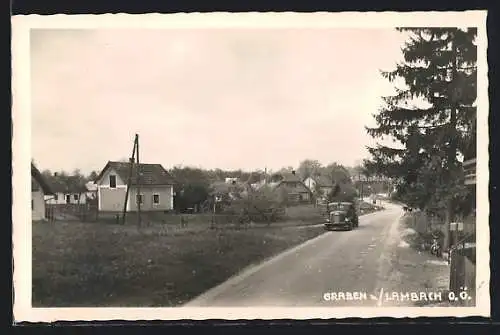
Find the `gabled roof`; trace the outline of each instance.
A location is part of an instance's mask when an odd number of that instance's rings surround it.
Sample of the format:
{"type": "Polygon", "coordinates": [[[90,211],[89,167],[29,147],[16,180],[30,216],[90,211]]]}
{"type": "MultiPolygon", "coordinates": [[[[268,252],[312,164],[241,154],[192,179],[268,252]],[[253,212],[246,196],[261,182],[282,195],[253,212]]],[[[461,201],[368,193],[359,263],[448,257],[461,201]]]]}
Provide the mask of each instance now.
{"type": "Polygon", "coordinates": [[[332,180],[325,176],[321,175],[317,176],[311,176],[310,178],[314,180],[319,186],[325,187],[329,187],[333,186],[333,184],[332,180]]]}
{"type": "Polygon", "coordinates": [[[281,182],[302,182],[302,179],[301,181],[300,177],[293,173],[286,173],[282,174],[283,180],[282,178],[281,182]]]}
{"type": "MultiPolygon", "coordinates": [[[[140,185],[171,185],[175,184],[174,178],[165,170],[161,164],[154,164],[140,163],[139,165],[133,164],[134,167],[132,172],[131,185],[137,185],[137,167],[141,175],[140,178],[140,185]]],[[[108,161],[108,162],[104,168],[96,179],[96,182],[101,179],[106,171],[110,169],[114,170],[122,180],[126,183],[128,180],[130,172],[131,163],[125,162],[108,161]]]]}
{"type": "Polygon", "coordinates": [[[42,189],[43,193],[49,195],[54,194],[51,188],[44,178],[40,172],[35,166],[34,164],[31,164],[31,171],[32,181],[31,185],[32,187],[32,191],[37,191],[38,189],[38,184],[42,189]],[[36,183],[32,182],[36,180],[36,183]]]}

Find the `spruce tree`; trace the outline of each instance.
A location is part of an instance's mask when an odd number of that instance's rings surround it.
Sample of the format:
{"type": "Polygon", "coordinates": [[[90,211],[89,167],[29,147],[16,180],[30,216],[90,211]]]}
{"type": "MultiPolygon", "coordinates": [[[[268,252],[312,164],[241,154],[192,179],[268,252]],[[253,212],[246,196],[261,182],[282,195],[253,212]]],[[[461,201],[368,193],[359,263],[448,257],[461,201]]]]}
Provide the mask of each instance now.
{"type": "Polygon", "coordinates": [[[476,71],[477,49],[475,43],[477,28],[460,29],[456,28],[398,28],[399,32],[408,33],[409,38],[402,48],[404,60],[396,66],[395,70],[381,73],[385,78],[394,83],[398,78],[404,79],[405,88],[397,88],[393,96],[383,97],[383,106],[374,116],[377,126],[372,128],[366,128],[369,135],[376,139],[391,138],[398,146],[380,145],[368,148],[371,158],[365,161],[365,166],[369,171],[398,180],[398,193],[403,201],[412,206],[439,211],[446,208],[450,214],[456,200],[463,196],[466,191],[463,185],[460,159],[471,146],[471,138],[475,136],[476,99],[477,87],[476,71]]]}

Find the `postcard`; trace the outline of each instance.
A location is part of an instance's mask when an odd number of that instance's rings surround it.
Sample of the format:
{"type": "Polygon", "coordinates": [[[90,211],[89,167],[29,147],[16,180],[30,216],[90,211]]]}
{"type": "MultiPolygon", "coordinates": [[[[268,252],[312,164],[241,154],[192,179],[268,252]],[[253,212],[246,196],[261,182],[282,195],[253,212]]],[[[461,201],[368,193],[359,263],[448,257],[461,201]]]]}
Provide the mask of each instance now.
{"type": "Polygon", "coordinates": [[[14,320],[36,322],[111,320],[173,320],[332,319],[388,317],[490,316],[489,294],[488,101],[486,11],[455,12],[235,13],[131,14],[26,16],[12,16],[13,166],[13,190],[14,320]]]}

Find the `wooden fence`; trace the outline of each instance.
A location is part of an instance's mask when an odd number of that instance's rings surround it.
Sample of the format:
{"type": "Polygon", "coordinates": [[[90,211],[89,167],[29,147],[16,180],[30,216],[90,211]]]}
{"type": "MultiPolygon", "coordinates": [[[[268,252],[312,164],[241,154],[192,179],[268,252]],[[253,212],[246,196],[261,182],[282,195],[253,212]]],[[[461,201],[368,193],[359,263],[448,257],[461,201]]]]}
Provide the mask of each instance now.
{"type": "MultiPolygon", "coordinates": [[[[410,214],[411,220],[411,226],[420,236],[428,236],[432,231],[436,230],[440,231],[447,236],[442,242],[444,254],[450,262],[450,278],[449,289],[457,294],[466,287],[468,293],[471,297],[475,297],[476,277],[476,254],[475,215],[471,215],[466,218],[455,217],[454,223],[447,224],[441,219],[435,216],[430,216],[423,212],[415,211],[410,214]]],[[[465,303],[469,305],[474,303],[474,299],[465,303]]]]}
{"type": "Polygon", "coordinates": [[[90,203],[83,204],[46,204],[45,209],[45,213],[46,217],[49,222],[60,221],[86,221],[90,222],[97,221],[98,217],[98,210],[97,205],[90,203]]]}

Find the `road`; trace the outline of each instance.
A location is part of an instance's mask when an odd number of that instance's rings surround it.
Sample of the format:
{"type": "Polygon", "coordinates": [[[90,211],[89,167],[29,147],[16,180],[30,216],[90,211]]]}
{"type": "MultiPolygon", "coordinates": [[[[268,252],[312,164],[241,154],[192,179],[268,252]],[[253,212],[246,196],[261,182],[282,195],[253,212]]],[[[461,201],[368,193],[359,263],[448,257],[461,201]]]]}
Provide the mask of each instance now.
{"type": "Polygon", "coordinates": [[[203,306],[223,307],[268,306],[315,306],[319,307],[334,306],[375,306],[380,303],[378,297],[390,272],[390,262],[387,255],[394,246],[394,242],[397,237],[397,226],[402,213],[401,207],[386,203],[384,211],[369,214],[360,217],[360,226],[352,231],[336,231],[328,232],[298,247],[279,255],[271,260],[253,268],[209,291],[185,305],[190,307],[203,306]]]}

